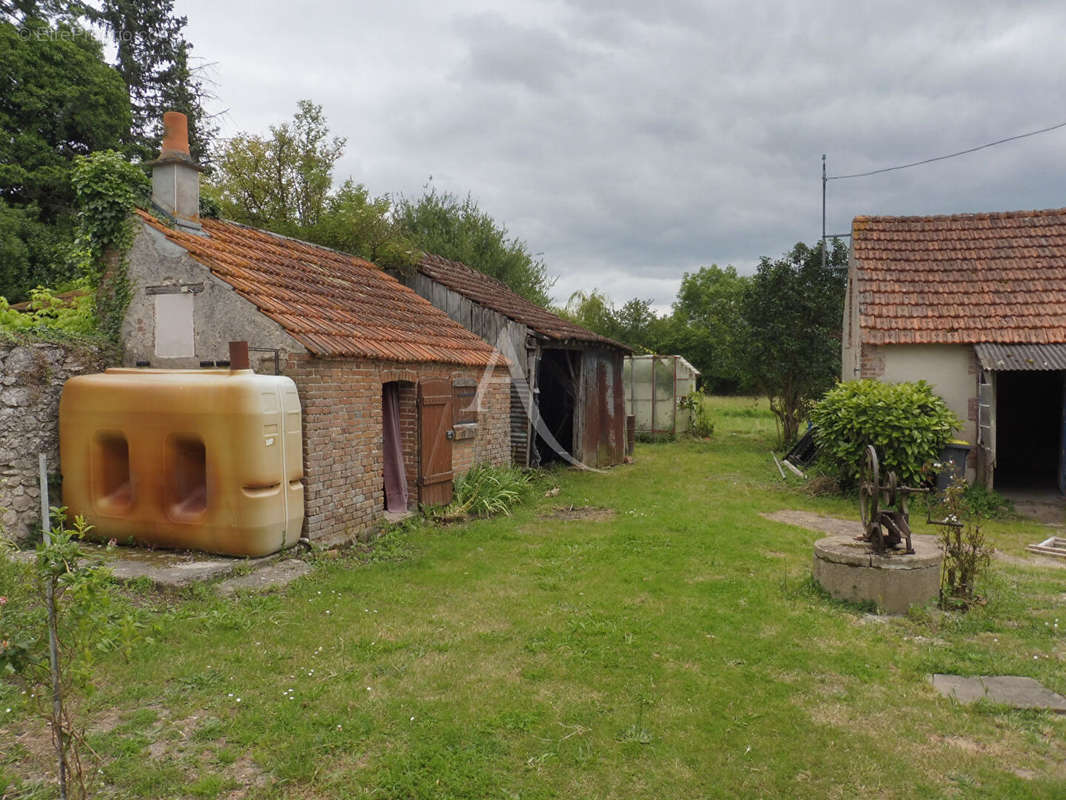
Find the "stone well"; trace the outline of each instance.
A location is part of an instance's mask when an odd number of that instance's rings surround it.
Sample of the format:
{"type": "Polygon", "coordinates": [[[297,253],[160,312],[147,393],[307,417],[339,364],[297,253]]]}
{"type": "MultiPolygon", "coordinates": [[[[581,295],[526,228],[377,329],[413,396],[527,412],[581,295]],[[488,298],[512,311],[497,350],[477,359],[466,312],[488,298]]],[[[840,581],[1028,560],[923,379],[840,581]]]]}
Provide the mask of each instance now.
{"type": "Polygon", "coordinates": [[[911,605],[923,605],[938,597],[943,556],[935,536],[917,535],[912,537],[915,554],[905,554],[900,550],[876,555],[868,543],[846,536],[835,535],[818,540],[814,545],[813,574],[816,581],[835,599],[857,602],[874,601],[880,610],[892,614],[905,614],[911,605]]]}

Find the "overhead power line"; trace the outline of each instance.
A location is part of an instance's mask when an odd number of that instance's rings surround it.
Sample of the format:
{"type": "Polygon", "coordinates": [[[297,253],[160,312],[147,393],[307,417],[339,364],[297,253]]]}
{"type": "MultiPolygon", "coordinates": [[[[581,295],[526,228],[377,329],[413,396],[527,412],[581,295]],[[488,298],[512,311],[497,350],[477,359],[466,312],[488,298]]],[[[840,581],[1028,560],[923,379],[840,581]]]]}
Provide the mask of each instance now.
{"type": "Polygon", "coordinates": [[[822,255],[823,269],[826,264],[826,197],[827,183],[831,181],[867,177],[905,169],[941,161],[969,154],[999,145],[1049,132],[1066,127],[1066,120],[1040,129],[1027,132],[1004,138],[952,153],[903,164],[857,173],[831,176],[827,174],[826,155],[822,155],[822,255]]]}
{"type": "Polygon", "coordinates": [[[825,180],[829,181],[865,177],[904,169],[949,159],[968,154],[1009,142],[1018,140],[1066,127],[1066,120],[1053,125],[1040,129],[1008,137],[956,152],[899,165],[858,173],[844,175],[826,176],[825,180]]]}

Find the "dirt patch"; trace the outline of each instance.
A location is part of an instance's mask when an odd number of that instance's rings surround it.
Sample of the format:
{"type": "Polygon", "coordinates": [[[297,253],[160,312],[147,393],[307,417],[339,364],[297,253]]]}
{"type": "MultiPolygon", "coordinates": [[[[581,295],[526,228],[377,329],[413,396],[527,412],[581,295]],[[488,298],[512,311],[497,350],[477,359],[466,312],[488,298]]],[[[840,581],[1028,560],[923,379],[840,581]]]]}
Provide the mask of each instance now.
{"type": "Polygon", "coordinates": [[[854,537],[863,535],[862,523],[856,519],[849,520],[825,516],[811,512],[795,510],[782,510],[771,513],[761,513],[761,517],[776,522],[791,525],[826,534],[854,537]]]}
{"type": "Polygon", "coordinates": [[[1058,569],[1066,569],[1066,560],[1036,555],[1029,557],[1022,557],[1002,552],[998,550],[993,553],[993,558],[999,561],[1014,565],[1028,567],[1040,567],[1058,569]]]}
{"type": "Polygon", "coordinates": [[[946,744],[970,754],[980,754],[989,752],[990,748],[985,745],[967,738],[959,736],[931,736],[930,741],[937,744],[946,744]]]}
{"type": "Polygon", "coordinates": [[[228,800],[240,800],[245,797],[250,789],[259,788],[266,785],[268,778],[249,756],[244,755],[228,767],[223,774],[238,784],[238,788],[226,795],[228,800]]]}
{"type": "Polygon", "coordinates": [[[542,518],[557,519],[567,521],[578,521],[601,522],[611,520],[617,515],[613,509],[590,506],[569,506],[567,507],[558,507],[549,512],[542,514],[542,518]]]}

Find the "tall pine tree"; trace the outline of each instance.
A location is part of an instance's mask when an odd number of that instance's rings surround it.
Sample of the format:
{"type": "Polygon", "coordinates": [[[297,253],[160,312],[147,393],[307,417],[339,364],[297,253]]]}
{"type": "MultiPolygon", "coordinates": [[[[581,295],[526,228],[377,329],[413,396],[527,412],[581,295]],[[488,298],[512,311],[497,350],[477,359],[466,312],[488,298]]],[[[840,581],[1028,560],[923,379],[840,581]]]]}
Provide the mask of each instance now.
{"type": "Polygon", "coordinates": [[[209,159],[212,141],[217,132],[203,106],[206,95],[202,80],[189,65],[189,56],[192,46],[182,35],[188,18],[174,15],[173,0],[105,0],[100,9],[87,11],[91,19],[109,32],[117,48],[115,66],[129,89],[132,123],[126,143],[131,155],[146,160],[156,156],[162,135],[162,114],[168,110],[180,111],[188,115],[191,156],[201,164],[209,159]]]}

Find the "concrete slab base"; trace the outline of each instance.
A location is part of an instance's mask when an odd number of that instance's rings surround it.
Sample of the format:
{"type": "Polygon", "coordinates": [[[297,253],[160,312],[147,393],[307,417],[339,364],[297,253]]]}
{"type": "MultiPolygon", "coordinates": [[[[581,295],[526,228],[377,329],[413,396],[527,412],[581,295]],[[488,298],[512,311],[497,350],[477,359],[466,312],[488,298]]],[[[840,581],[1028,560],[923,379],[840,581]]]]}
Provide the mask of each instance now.
{"type": "Polygon", "coordinates": [[[218,585],[218,591],[224,595],[229,595],[239,591],[252,591],[259,592],[282,587],[311,571],[312,566],[306,562],[298,559],[287,559],[260,567],[251,573],[226,579],[218,585]]]}
{"type": "MultiPolygon", "coordinates": [[[[120,546],[109,550],[104,546],[84,541],[80,546],[86,556],[102,560],[117,580],[127,582],[144,578],[161,589],[177,589],[201,582],[207,582],[229,576],[237,569],[258,569],[277,561],[281,554],[257,558],[224,557],[189,551],[150,550],[141,548],[120,546]]],[[[29,561],[36,557],[35,551],[20,551],[14,555],[18,560],[29,561]]]]}
{"type": "Polygon", "coordinates": [[[970,704],[982,699],[1020,709],[1035,709],[1066,713],[1066,698],[1048,689],[1032,678],[1016,676],[980,676],[968,677],[945,674],[935,674],[931,676],[931,684],[943,696],[953,698],[964,704],[970,704]]]}
{"type": "Polygon", "coordinates": [[[854,602],[874,602],[880,611],[892,614],[905,614],[911,605],[923,605],[938,597],[942,556],[935,536],[913,535],[914,555],[897,552],[875,555],[868,543],[857,541],[854,537],[835,535],[818,540],[814,545],[813,574],[816,581],[834,598],[854,602]]]}

